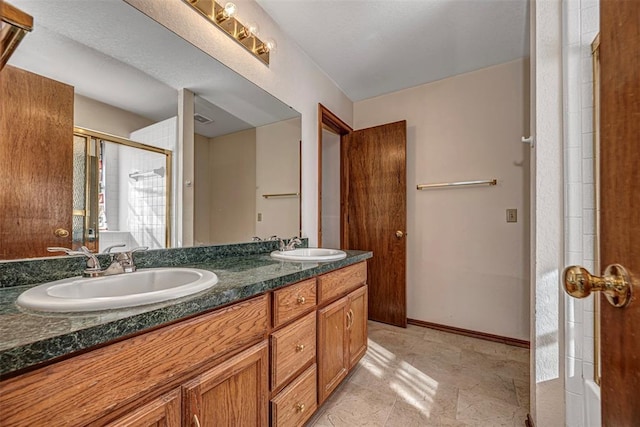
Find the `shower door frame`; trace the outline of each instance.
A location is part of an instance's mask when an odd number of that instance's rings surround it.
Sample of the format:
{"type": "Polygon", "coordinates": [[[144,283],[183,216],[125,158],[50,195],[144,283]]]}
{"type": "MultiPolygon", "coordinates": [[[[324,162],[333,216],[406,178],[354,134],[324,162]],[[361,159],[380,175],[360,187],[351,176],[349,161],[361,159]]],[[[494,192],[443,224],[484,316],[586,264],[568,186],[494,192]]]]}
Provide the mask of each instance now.
{"type": "Polygon", "coordinates": [[[74,127],[73,136],[85,139],[85,197],[83,210],[73,210],[73,216],[84,216],[83,240],[82,245],[88,246],[93,251],[98,252],[99,242],[99,229],[97,225],[99,180],[98,176],[99,170],[99,162],[91,160],[91,152],[97,153],[97,147],[92,147],[93,141],[104,141],[165,155],[165,168],[166,172],[165,179],[166,184],[165,223],[165,247],[169,249],[171,242],[171,232],[172,188],[173,184],[172,173],[172,151],[134,141],[129,139],[102,132],[80,127],[74,127]],[[90,241],[89,231],[92,227],[92,222],[95,230],[95,241],[90,241]]]}

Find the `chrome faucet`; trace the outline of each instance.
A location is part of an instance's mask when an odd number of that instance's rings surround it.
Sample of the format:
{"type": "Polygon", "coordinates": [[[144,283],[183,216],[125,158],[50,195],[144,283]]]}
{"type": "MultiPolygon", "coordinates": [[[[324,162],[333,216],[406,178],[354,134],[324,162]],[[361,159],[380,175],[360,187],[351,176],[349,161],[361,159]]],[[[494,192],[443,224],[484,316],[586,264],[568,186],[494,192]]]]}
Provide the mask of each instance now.
{"type": "Polygon", "coordinates": [[[149,247],[142,247],[136,248],[131,251],[125,252],[111,253],[111,249],[118,247],[125,247],[124,243],[106,248],[105,253],[110,255],[111,259],[111,263],[106,269],[102,269],[98,259],[86,246],[82,246],[79,250],[75,251],[67,248],[59,247],[50,247],[46,249],[50,252],[63,252],[70,256],[77,255],[82,255],[88,258],[85,270],[83,272],[83,277],[99,277],[112,275],[132,272],[136,270],[133,258],[133,253],[139,251],[147,250],[149,247]]]}
{"type": "Polygon", "coordinates": [[[134,262],[133,253],[136,252],[149,250],[146,246],[134,248],[134,250],[111,253],[111,249],[119,247],[125,247],[125,244],[119,244],[107,247],[104,251],[104,253],[109,254],[111,258],[111,264],[104,272],[104,276],[115,274],[128,273],[136,271],[136,266],[134,262]]]}
{"type": "Polygon", "coordinates": [[[282,239],[278,238],[279,244],[279,250],[282,251],[289,251],[295,249],[296,245],[302,245],[302,241],[296,236],[293,236],[285,245],[285,241],[282,239]]]}

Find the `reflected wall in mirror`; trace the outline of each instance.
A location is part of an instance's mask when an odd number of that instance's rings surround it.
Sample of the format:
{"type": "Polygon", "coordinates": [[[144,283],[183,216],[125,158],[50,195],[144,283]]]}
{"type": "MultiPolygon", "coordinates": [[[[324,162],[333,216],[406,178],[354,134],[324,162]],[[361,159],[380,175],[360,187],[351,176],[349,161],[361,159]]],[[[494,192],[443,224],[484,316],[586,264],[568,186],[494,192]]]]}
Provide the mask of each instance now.
{"type": "MultiPolygon", "coordinates": [[[[21,152],[17,164],[41,166],[50,171],[43,179],[55,183],[56,191],[69,193],[69,201],[56,195],[56,210],[48,190],[30,191],[39,185],[33,180],[23,180],[14,186],[17,175],[0,174],[3,199],[20,198],[18,207],[2,210],[0,260],[46,256],[46,246],[71,246],[73,236],[59,237],[55,231],[72,229],[72,187],[73,127],[78,126],[155,146],[164,138],[174,138],[177,145],[168,149],[173,152],[170,215],[172,219],[170,241],[173,246],[182,244],[174,237],[184,224],[193,223],[194,244],[214,244],[250,241],[253,236],[264,238],[275,234],[288,238],[300,231],[300,196],[266,199],[261,195],[272,193],[300,193],[300,114],[121,0],[85,1],[14,0],[14,4],[34,16],[35,27],[9,61],[10,68],[24,70],[71,88],[71,99],[57,97],[51,106],[34,100],[32,91],[18,93],[3,86],[3,96],[11,113],[1,115],[2,128],[15,127],[11,132],[2,132],[0,145],[13,147],[4,154],[16,164],[16,153],[21,152]],[[59,137],[53,145],[49,132],[39,138],[31,149],[19,140],[33,138],[33,129],[42,125],[41,117],[65,106],[72,118],[69,123],[57,127],[59,137]],[[179,111],[178,96],[182,88],[195,94],[195,134],[187,139],[178,134],[185,112],[179,111]],[[38,109],[40,115],[17,116],[14,103],[17,99],[38,109]],[[184,148],[180,142],[193,140],[194,159],[181,158],[184,148]],[[179,181],[187,164],[193,164],[193,182],[179,181]],[[186,209],[182,194],[193,190],[193,205],[186,209]],[[54,145],[67,151],[63,160],[56,160],[54,145]],[[193,217],[180,220],[176,212],[178,205],[193,217]],[[26,233],[34,222],[40,224],[43,230],[26,233]],[[138,129],[154,129],[143,137],[138,129]],[[249,136],[249,140],[233,145],[242,136],[249,136]],[[35,238],[46,234],[54,237],[40,241],[35,238]],[[9,248],[14,243],[21,247],[19,252],[9,248]],[[53,209],[58,217],[52,219],[53,209]]],[[[150,165],[139,166],[142,172],[157,168],[150,165]]],[[[5,80],[5,68],[0,73],[0,80],[5,80]]]]}

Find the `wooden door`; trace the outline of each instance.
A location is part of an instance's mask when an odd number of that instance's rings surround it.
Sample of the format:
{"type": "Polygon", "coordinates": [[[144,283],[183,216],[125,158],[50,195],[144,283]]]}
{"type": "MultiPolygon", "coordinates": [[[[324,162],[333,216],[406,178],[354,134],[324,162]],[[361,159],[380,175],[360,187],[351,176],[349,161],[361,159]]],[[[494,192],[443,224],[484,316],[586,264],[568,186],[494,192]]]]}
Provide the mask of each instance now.
{"type": "Polygon", "coordinates": [[[601,264],[603,268],[610,264],[617,263],[626,267],[635,280],[633,301],[625,308],[614,308],[601,296],[601,389],[603,426],[639,426],[640,422],[640,335],[637,328],[640,323],[640,129],[640,1],[601,1],[600,6],[600,100],[600,178],[601,264]]]}
{"type": "Polygon", "coordinates": [[[184,414],[183,425],[218,426],[268,426],[268,352],[267,341],[256,345],[197,377],[183,386],[184,400],[184,414]]]}
{"type": "Polygon", "coordinates": [[[359,360],[363,357],[367,350],[367,286],[364,286],[349,294],[349,326],[348,330],[349,356],[350,369],[357,364],[359,360]]]}
{"type": "Polygon", "coordinates": [[[368,281],[369,289],[368,312],[370,319],[403,327],[407,325],[406,304],[406,198],[406,120],[352,132],[344,137],[342,144],[343,174],[342,198],[343,203],[343,247],[348,249],[373,251],[374,257],[368,262],[368,281]]]}
{"type": "Polygon", "coordinates": [[[108,424],[107,427],[179,427],[181,424],[181,419],[180,402],[181,398],[180,389],[176,389],[138,408],[127,415],[120,418],[108,424]]]}
{"type": "Polygon", "coordinates": [[[321,405],[331,393],[347,375],[349,367],[347,324],[347,313],[348,297],[344,297],[322,309],[318,310],[318,320],[317,324],[318,338],[317,350],[318,354],[318,401],[321,405]]]}
{"type": "Polygon", "coordinates": [[[0,73],[0,158],[0,259],[12,259],[52,255],[45,249],[50,246],[71,247],[72,195],[73,87],[11,66],[5,66],[0,73]],[[60,231],[56,236],[56,230],[65,230],[67,235],[60,231]]]}

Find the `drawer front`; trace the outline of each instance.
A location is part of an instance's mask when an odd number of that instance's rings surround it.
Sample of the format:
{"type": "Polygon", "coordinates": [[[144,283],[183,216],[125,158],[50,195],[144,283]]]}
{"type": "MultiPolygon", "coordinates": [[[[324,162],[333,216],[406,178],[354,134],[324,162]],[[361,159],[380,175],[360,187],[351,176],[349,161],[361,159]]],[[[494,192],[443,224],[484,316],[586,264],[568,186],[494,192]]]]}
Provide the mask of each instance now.
{"type": "Polygon", "coordinates": [[[319,303],[325,303],[345,294],[367,282],[367,266],[366,262],[362,262],[319,276],[318,279],[318,297],[319,303]]]}
{"type": "Polygon", "coordinates": [[[279,427],[289,427],[300,426],[309,419],[317,409],[316,365],[314,364],[303,373],[271,401],[272,417],[272,425],[279,427]]]}
{"type": "Polygon", "coordinates": [[[268,320],[268,298],[266,294],[252,299],[118,342],[4,381],[0,382],[0,412],[3,426],[20,425],[33,425],[62,426],[83,425],[129,405],[171,379],[187,375],[204,363],[257,342],[267,336],[268,320]]]}
{"type": "Polygon", "coordinates": [[[307,364],[314,360],[316,353],[316,313],[314,311],[301,319],[282,329],[273,333],[271,337],[271,390],[274,391],[283,385],[289,380],[302,368],[307,364]]]}
{"type": "Polygon", "coordinates": [[[273,327],[276,328],[297,317],[314,308],[316,304],[316,279],[312,278],[288,287],[274,291],[273,296],[273,327]]]}

